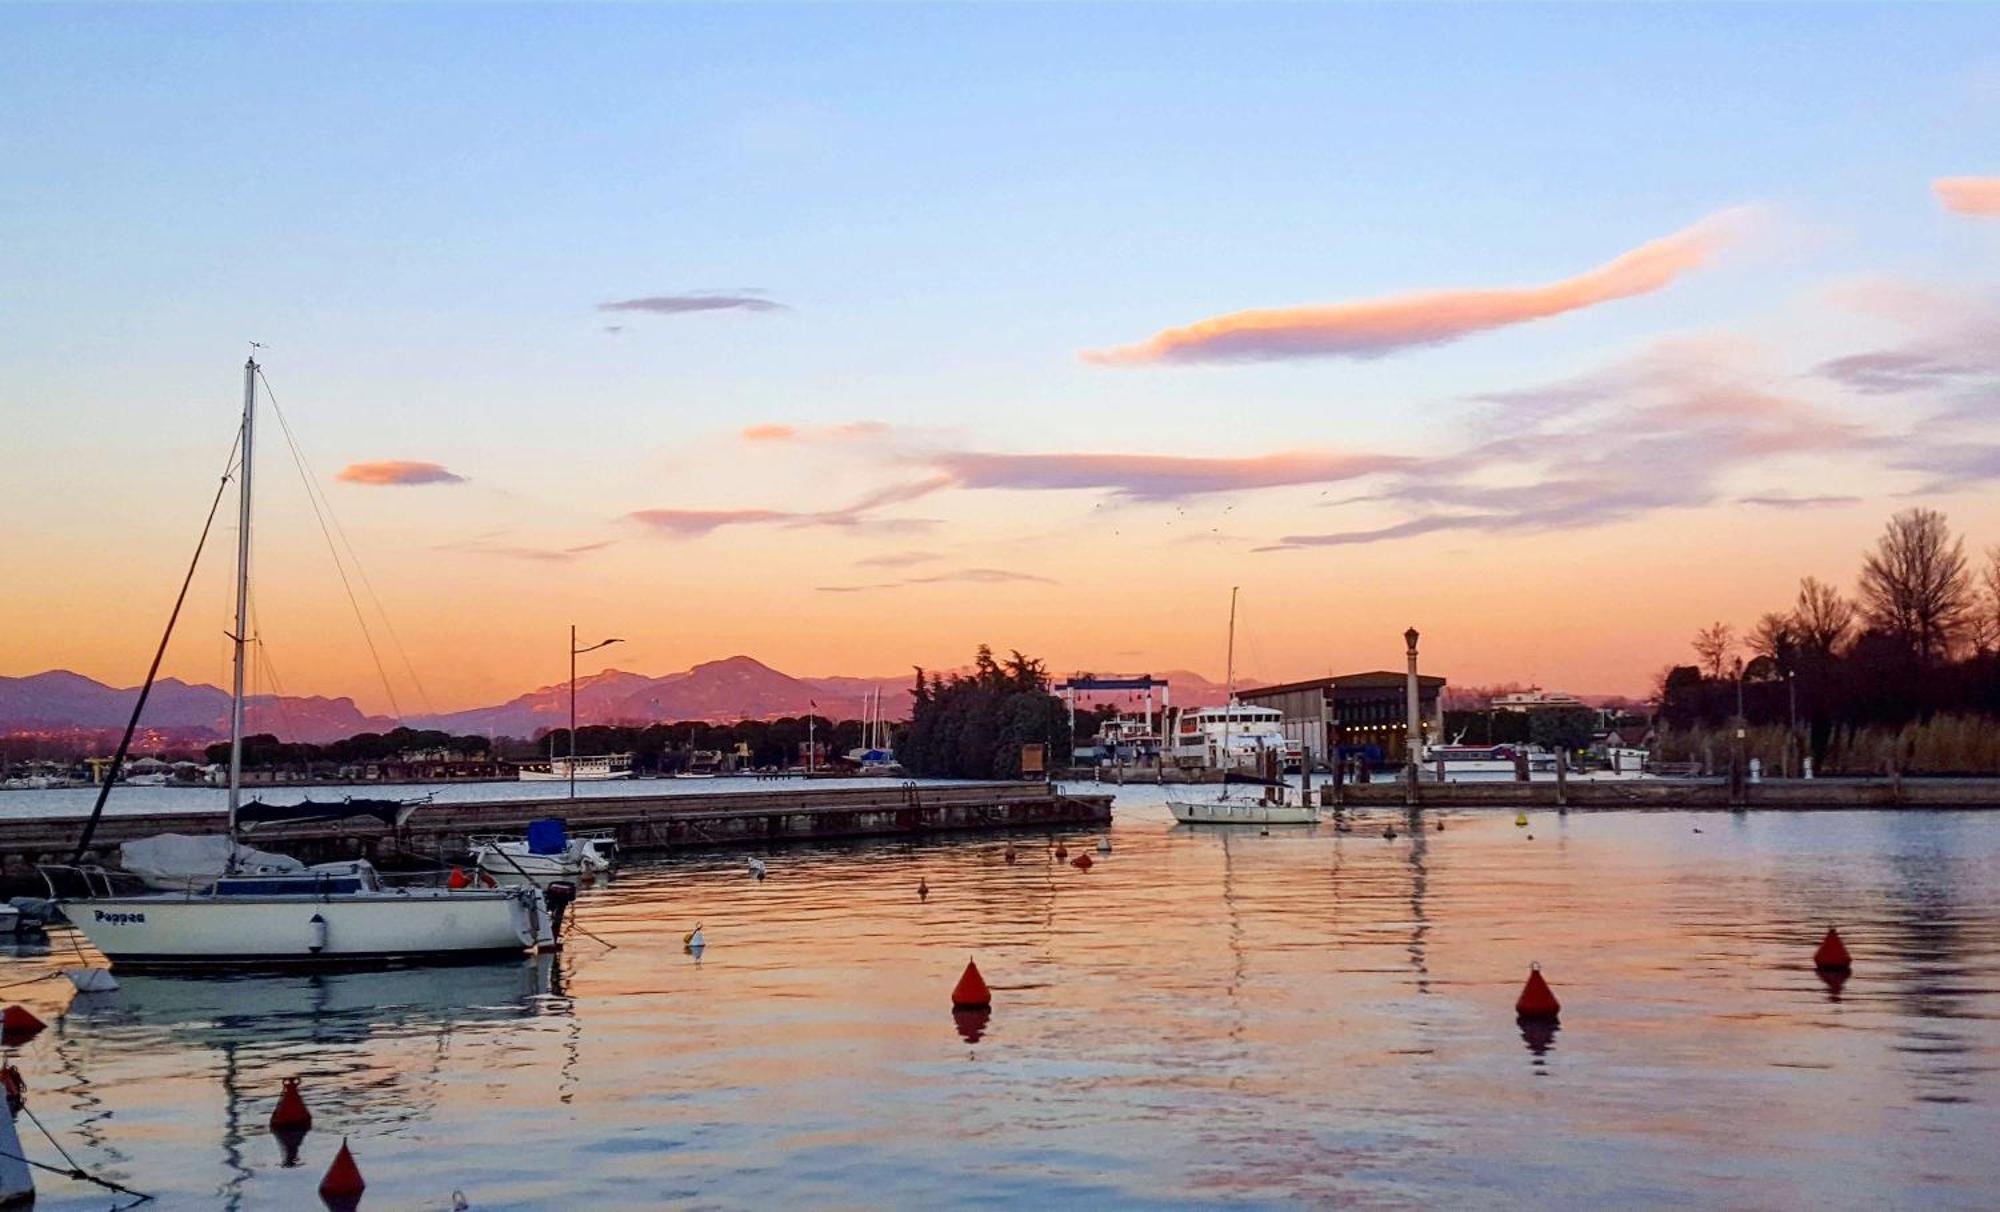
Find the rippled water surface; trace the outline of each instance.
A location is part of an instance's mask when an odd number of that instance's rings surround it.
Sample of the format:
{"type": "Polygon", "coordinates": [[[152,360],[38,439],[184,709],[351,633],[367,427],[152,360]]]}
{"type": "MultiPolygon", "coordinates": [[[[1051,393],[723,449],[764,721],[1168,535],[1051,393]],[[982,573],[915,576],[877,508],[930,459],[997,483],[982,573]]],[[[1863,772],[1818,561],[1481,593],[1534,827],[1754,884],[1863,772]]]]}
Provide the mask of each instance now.
{"type": "MultiPolygon", "coordinates": [[[[1105,856],[1086,834],[1065,839],[1098,861],[1088,872],[1052,860],[1045,838],[1018,836],[1019,863],[1006,864],[1004,838],[772,850],[767,881],[748,879],[742,853],[710,853],[639,865],[579,902],[583,936],[557,961],[432,971],[220,980],[126,977],[120,993],[74,999],[54,980],[7,990],[52,1024],[17,1054],[36,1111],[83,1163],[182,1208],[305,1208],[342,1135],[349,1138],[369,1185],[364,1209],[445,1208],[458,1188],[476,1209],[804,1206],[1337,1204],[1364,1207],[1995,1207],[2000,1193],[2000,815],[1899,813],[1536,815],[1526,829],[1504,814],[1447,814],[1443,833],[1379,814],[1351,832],[1175,828],[1152,789],[1125,789],[1105,856]],[[285,1075],[301,1075],[318,1122],[290,1169],[264,1123],[285,1075]],[[1539,961],[1565,1007],[1554,1036],[1522,1032],[1511,1007],[1530,962],[1539,961]],[[1810,955],[1827,923],[1838,922],[1856,957],[1853,978],[1833,989],[1812,971],[1810,955]],[[996,989],[990,1019],[954,1018],[948,993],[970,954],[996,989]],[[697,961],[680,944],[698,921],[709,945],[697,961]]],[[[104,1208],[107,1198],[44,1175],[41,1208],[104,1208]]],[[[57,955],[0,961],[5,981],[38,976],[70,946],[58,935],[57,955]]],[[[57,1161],[24,1119],[29,1153],[57,1161]]]]}

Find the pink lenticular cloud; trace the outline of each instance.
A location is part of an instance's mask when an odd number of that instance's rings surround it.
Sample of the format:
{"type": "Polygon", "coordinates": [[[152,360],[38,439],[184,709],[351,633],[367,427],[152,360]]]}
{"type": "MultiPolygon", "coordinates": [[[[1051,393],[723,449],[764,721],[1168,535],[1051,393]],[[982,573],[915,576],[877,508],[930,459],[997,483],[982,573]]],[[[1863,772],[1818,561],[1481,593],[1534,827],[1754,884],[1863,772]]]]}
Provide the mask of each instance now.
{"type": "Polygon", "coordinates": [[[431,484],[452,484],[465,482],[463,478],[435,462],[400,460],[380,460],[350,464],[335,476],[341,482],[374,486],[409,486],[431,484]]]}
{"type": "Polygon", "coordinates": [[[1685,274],[1703,268],[1748,225],[1753,212],[1739,209],[1717,213],[1673,235],[1647,243],[1581,275],[1539,286],[1428,291],[1342,304],[1246,310],[1163,331],[1136,345],[1083,352],[1084,361],[1107,365],[1248,361],[1324,356],[1374,359],[1403,349],[1448,343],[1474,333],[1548,317],[1662,289],[1685,274]]]}
{"type": "Polygon", "coordinates": [[[890,427],[884,422],[864,420],[814,428],[806,428],[780,423],[765,423],[749,426],[740,431],[740,437],[747,442],[784,442],[853,441],[881,436],[890,432],[890,427]]]}
{"type": "Polygon", "coordinates": [[[1108,489],[1136,499],[1165,500],[1201,494],[1341,481],[1397,468],[1410,461],[1397,456],[1330,452],[1293,451],[1246,457],[1193,457],[1139,454],[1011,454],[965,451],[944,453],[930,460],[962,487],[1010,489],[1108,489]]]}
{"type": "Polygon", "coordinates": [[[2000,217],[2000,177],[1956,177],[1936,179],[1933,183],[1933,188],[1943,206],[1956,213],[1979,217],[2000,217]]]}
{"type": "Polygon", "coordinates": [[[740,433],[742,440],[749,442],[775,442],[791,440],[798,436],[798,431],[794,426],[772,423],[766,423],[745,427],[740,433]]]}

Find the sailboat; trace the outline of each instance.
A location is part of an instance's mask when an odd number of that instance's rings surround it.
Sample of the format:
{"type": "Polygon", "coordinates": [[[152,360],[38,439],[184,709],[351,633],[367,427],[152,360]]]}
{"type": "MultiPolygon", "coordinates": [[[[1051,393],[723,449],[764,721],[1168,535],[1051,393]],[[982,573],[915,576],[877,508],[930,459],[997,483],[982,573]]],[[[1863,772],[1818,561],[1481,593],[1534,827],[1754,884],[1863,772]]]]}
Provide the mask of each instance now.
{"type": "Polygon", "coordinates": [[[246,364],[240,451],[233,680],[227,796],[227,862],[219,879],[180,892],[121,895],[101,867],[43,866],[43,874],[69,919],[117,969],[172,968],[246,968],[434,962],[523,953],[553,943],[548,908],[536,887],[457,890],[439,887],[387,887],[366,860],[325,863],[293,871],[252,870],[237,835],[259,806],[241,803],[251,538],[253,446],[258,368],[253,356],[246,364]],[[64,894],[80,886],[83,895],[64,894]]]}
{"type": "Polygon", "coordinates": [[[1234,691],[1234,645],[1238,588],[1232,587],[1227,650],[1226,697],[1218,759],[1223,771],[1223,792],[1216,800],[1168,800],[1167,805],[1176,822],[1195,824],[1290,824],[1313,823],[1319,819],[1317,810],[1302,798],[1298,805],[1285,802],[1280,791],[1280,799],[1232,797],[1229,788],[1230,776],[1235,773],[1236,757],[1231,741],[1232,726],[1240,710],[1234,691]]]}

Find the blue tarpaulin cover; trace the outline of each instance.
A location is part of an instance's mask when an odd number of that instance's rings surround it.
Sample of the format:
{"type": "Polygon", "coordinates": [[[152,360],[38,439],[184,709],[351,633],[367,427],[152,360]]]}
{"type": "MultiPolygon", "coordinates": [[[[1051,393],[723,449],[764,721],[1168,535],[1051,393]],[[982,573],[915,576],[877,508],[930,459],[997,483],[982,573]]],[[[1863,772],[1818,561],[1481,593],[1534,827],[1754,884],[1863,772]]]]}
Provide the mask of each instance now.
{"type": "Polygon", "coordinates": [[[566,847],[567,842],[564,823],[561,819],[549,818],[529,822],[526,834],[529,852],[536,855],[550,855],[562,853],[566,847]]]}

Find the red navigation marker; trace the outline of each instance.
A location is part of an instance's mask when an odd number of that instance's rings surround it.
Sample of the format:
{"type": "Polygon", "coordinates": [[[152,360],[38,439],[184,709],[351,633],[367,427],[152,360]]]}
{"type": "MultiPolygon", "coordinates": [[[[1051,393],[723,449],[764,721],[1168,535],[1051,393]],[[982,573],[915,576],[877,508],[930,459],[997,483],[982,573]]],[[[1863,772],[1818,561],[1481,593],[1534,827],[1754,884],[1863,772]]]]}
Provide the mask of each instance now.
{"type": "Polygon", "coordinates": [[[1531,970],[1516,1005],[1517,1017],[1526,1020],[1556,1020],[1560,1012],[1560,1003],[1539,971],[1539,964],[1531,965],[1531,970]]]}
{"type": "Polygon", "coordinates": [[[269,1121],[270,1128],[274,1131],[304,1132],[312,1128],[312,1116],[300,1093],[298,1078],[284,1078],[281,1095],[269,1121]]]}
{"type": "Polygon", "coordinates": [[[26,1042],[45,1028],[46,1024],[30,1011],[19,1005],[8,1005],[0,1014],[0,1041],[10,1046],[26,1042]]]}
{"type": "Polygon", "coordinates": [[[990,991],[974,962],[970,960],[952,993],[953,1010],[988,1010],[991,1005],[990,991]]]}
{"type": "Polygon", "coordinates": [[[1830,927],[1814,955],[1815,968],[1823,971],[1844,972],[1850,971],[1852,967],[1851,957],[1836,929],[1830,927]]]}
{"type": "Polygon", "coordinates": [[[1071,865],[1081,870],[1088,870],[1094,865],[1094,861],[1088,853],[1078,854],[1071,862],[1071,865]]]}
{"type": "Polygon", "coordinates": [[[357,1206],[365,1189],[365,1183],[344,1138],[340,1149],[318,1187],[319,1196],[331,1209],[350,1209],[357,1206]]]}

